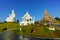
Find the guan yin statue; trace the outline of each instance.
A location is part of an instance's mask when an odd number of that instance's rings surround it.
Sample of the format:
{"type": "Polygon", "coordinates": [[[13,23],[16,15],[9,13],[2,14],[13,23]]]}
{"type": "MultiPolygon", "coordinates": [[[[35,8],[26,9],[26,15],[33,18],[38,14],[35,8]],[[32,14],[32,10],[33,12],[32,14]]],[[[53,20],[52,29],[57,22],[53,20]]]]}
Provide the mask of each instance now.
{"type": "Polygon", "coordinates": [[[21,26],[30,24],[34,24],[34,19],[29,15],[28,10],[25,15],[22,17],[22,21],[20,23],[21,26]]]}
{"type": "Polygon", "coordinates": [[[6,22],[15,22],[15,15],[14,10],[12,10],[12,14],[11,14],[6,18],[6,22]]]}

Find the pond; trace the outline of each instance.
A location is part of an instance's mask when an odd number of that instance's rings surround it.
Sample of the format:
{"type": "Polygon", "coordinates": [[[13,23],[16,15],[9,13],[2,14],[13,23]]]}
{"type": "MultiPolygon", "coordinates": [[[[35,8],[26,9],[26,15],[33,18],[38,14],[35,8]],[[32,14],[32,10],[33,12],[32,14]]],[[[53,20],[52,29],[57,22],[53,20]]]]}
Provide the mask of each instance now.
{"type": "Polygon", "coordinates": [[[29,36],[23,36],[18,34],[14,34],[14,32],[10,31],[8,32],[4,31],[6,32],[1,32],[0,35],[0,40],[55,40],[59,39],[60,40],[59,38],[55,39],[49,38],[41,38],[29,36]]]}

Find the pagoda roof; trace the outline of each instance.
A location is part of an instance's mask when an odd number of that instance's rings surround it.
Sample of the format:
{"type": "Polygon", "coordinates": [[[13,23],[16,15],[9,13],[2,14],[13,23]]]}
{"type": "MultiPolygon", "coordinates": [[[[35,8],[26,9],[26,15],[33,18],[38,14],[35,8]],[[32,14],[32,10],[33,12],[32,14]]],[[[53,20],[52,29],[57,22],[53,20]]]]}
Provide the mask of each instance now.
{"type": "Polygon", "coordinates": [[[28,12],[27,10],[26,14],[22,17],[22,19],[27,18],[25,19],[29,18],[32,18],[28,12]]]}

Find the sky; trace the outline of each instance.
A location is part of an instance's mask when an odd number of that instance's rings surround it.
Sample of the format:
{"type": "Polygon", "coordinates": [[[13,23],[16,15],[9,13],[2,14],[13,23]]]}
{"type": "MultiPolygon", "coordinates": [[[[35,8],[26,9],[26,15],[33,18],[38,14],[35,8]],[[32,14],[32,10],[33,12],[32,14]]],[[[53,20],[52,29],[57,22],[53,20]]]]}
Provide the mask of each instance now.
{"type": "Polygon", "coordinates": [[[0,0],[0,21],[4,21],[9,15],[10,13],[11,15],[12,8],[15,12],[16,16],[16,20],[20,20],[21,22],[21,19],[28,10],[29,14],[33,17],[35,17],[35,21],[40,20],[43,18],[44,14],[44,10],[46,9],[47,10],[49,15],[53,18],[58,17],[60,17],[60,0],[0,0]]]}

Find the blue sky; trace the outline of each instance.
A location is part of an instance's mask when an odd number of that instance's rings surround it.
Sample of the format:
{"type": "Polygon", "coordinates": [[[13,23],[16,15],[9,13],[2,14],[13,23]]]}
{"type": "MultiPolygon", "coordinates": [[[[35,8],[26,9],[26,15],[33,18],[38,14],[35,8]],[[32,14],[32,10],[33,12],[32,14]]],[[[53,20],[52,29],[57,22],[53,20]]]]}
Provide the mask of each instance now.
{"type": "Polygon", "coordinates": [[[45,8],[48,12],[50,16],[54,18],[58,16],[59,18],[60,16],[60,0],[0,0],[0,21],[4,21],[9,15],[9,13],[10,15],[13,8],[14,10],[16,15],[16,19],[22,20],[21,19],[21,17],[24,16],[25,12],[26,13],[27,10],[31,16],[34,17],[35,15],[35,20],[41,20],[43,18],[44,14],[44,10],[45,8]]]}

